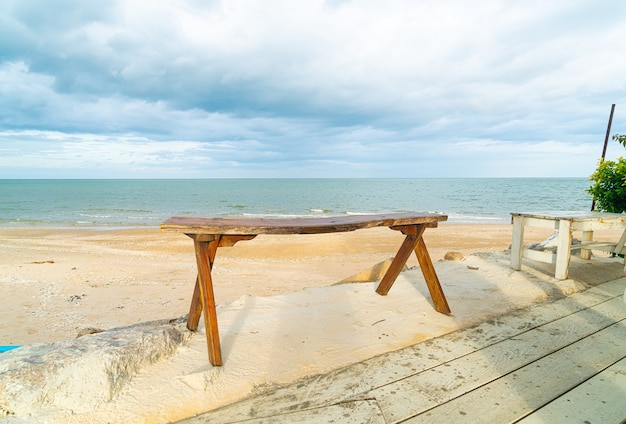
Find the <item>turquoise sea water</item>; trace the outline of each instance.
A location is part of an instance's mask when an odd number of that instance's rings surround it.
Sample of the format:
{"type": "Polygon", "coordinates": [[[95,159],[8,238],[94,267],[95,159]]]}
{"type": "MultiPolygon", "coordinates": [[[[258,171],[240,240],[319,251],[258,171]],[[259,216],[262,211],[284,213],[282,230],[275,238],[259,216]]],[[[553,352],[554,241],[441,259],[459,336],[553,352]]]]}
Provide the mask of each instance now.
{"type": "Polygon", "coordinates": [[[248,216],[263,217],[332,216],[348,214],[420,211],[428,211],[448,214],[450,223],[510,223],[510,212],[549,210],[589,210],[592,198],[585,191],[591,184],[586,178],[466,178],[462,179],[215,179],[193,180],[0,180],[0,227],[79,227],[102,228],[157,226],[170,216],[179,215],[214,217],[233,217],[248,216]]]}

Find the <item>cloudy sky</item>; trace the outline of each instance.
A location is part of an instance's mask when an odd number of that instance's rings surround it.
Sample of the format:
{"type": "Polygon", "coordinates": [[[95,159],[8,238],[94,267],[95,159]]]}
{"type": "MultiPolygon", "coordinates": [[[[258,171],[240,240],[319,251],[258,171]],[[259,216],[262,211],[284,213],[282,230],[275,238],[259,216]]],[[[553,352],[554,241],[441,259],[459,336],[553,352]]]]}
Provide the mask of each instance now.
{"type": "MultiPolygon", "coordinates": [[[[602,150],[611,104],[617,104],[611,133],[626,133],[626,2],[602,0],[351,0],[165,0],[101,1],[69,0],[3,0],[0,4],[0,178],[194,178],[235,177],[586,177],[594,170],[602,150]]],[[[611,141],[607,158],[626,155],[622,146],[611,141]]]]}

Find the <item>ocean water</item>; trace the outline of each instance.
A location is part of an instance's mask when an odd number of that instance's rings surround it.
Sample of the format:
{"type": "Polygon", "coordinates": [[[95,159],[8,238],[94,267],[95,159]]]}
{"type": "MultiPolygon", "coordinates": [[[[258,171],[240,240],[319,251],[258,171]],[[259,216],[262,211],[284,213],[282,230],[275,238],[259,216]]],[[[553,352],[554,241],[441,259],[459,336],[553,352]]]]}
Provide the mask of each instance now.
{"type": "Polygon", "coordinates": [[[171,216],[178,215],[216,217],[299,217],[420,211],[446,213],[450,223],[510,223],[510,212],[557,210],[590,210],[592,198],[586,191],[591,182],[585,178],[457,178],[451,179],[210,179],[188,180],[0,180],[0,227],[75,227],[98,228],[155,227],[171,216]]]}

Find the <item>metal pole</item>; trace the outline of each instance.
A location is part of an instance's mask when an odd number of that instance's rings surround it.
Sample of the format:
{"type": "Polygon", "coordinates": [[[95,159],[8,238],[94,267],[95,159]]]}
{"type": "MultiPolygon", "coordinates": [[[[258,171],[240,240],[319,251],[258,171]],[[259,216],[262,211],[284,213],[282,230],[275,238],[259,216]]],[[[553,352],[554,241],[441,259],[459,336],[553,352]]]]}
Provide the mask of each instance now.
{"type": "MultiPolygon", "coordinates": [[[[612,104],[610,115],[607,127],[606,135],[605,136],[604,145],[601,158],[601,163],[604,161],[606,153],[612,122],[613,117],[616,104],[612,104]]],[[[593,199],[592,202],[591,210],[592,212],[595,208],[595,199],[593,199]]]]}
{"type": "Polygon", "coordinates": [[[603,148],[601,160],[604,161],[606,153],[612,122],[614,112],[616,104],[612,104],[609,120],[605,137],[604,146],[603,148]]]}

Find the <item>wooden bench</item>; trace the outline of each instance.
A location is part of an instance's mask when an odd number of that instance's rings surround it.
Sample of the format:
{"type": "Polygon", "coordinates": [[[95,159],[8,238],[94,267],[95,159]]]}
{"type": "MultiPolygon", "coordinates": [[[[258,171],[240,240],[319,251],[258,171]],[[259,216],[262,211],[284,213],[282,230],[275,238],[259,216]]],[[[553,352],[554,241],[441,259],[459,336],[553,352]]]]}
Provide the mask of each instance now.
{"type": "Polygon", "coordinates": [[[450,314],[450,310],[422,236],[427,227],[437,227],[438,222],[447,220],[447,215],[424,213],[398,213],[377,215],[357,215],[336,217],[283,219],[245,218],[219,218],[173,217],[161,224],[161,230],[181,232],[193,239],[198,273],[189,313],[187,326],[191,331],[196,331],[203,311],[209,360],[215,366],[222,366],[222,360],[211,270],[215,260],[217,248],[232,246],[239,241],[252,239],[261,234],[285,235],[300,234],[315,234],[345,232],[361,229],[386,226],[401,232],[406,236],[390,266],[377,287],[376,292],[386,296],[413,250],[416,255],[433,301],[434,307],[439,313],[450,314]]]}
{"type": "Polygon", "coordinates": [[[626,229],[626,214],[578,211],[551,212],[511,213],[513,226],[510,265],[512,269],[521,270],[522,258],[526,258],[555,265],[555,279],[568,279],[568,270],[572,249],[581,249],[581,258],[590,259],[592,250],[598,250],[616,254],[622,254],[626,253],[624,246],[626,242],[626,231],[624,231],[618,242],[599,242],[593,240],[593,231],[622,229],[626,229]],[[558,231],[556,253],[532,250],[524,247],[524,227],[531,227],[546,228],[558,231]],[[572,245],[572,235],[574,231],[582,231],[582,242],[577,245],[572,245]]]}

